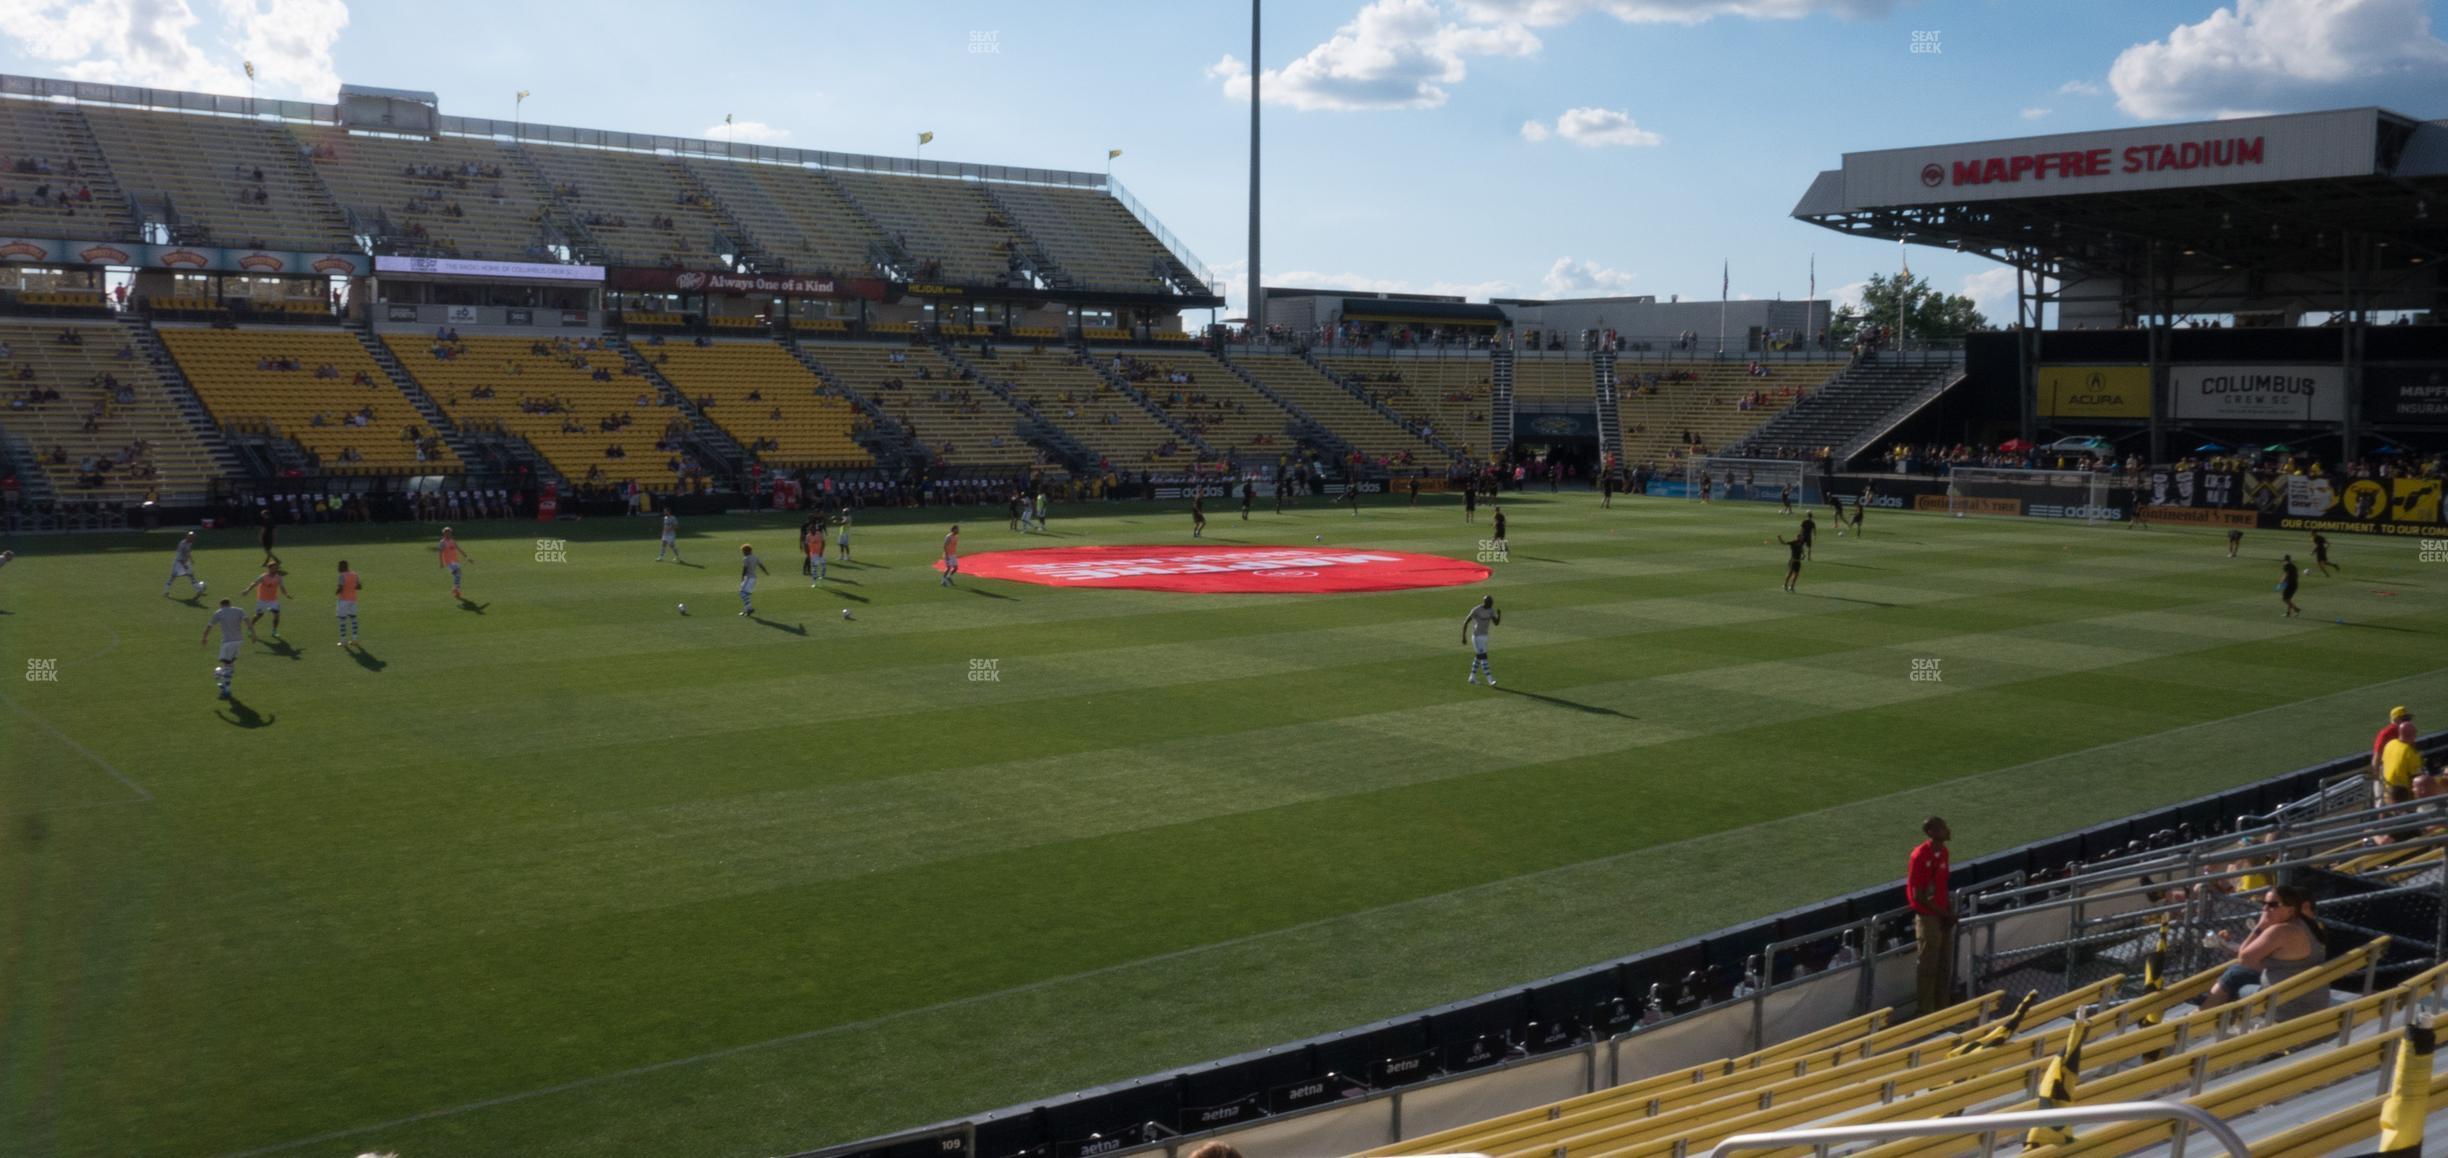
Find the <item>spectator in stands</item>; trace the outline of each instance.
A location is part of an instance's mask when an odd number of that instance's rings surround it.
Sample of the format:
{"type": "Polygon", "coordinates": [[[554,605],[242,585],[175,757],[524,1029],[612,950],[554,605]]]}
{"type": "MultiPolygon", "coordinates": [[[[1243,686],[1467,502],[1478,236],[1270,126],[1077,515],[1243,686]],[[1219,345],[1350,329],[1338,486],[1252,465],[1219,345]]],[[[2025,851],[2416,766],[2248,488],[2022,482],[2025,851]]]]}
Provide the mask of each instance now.
{"type": "MultiPolygon", "coordinates": [[[[2237,959],[2206,994],[2200,1004],[2205,1010],[2239,999],[2247,986],[2270,987],[2326,962],[2325,929],[2315,914],[2313,897],[2301,888],[2280,884],[2262,894],[2260,919],[2240,945],[2224,930],[2214,935],[2218,942],[2236,947],[2237,959]]],[[[2328,1007],[2330,1000],[2328,986],[2314,986],[2307,992],[2268,1012],[2268,1020],[2273,1023],[2328,1007]]]]}
{"type": "Polygon", "coordinates": [[[2372,799],[2375,806],[2387,803],[2383,770],[2383,756],[2387,745],[2398,736],[2401,723],[2410,725],[2412,718],[2410,708],[2398,706],[2390,710],[2388,720],[2376,735],[2372,745],[2369,771],[2372,799]]]}
{"type": "Polygon", "coordinates": [[[2380,762],[2383,803],[2391,804],[2401,803],[2413,799],[2413,780],[2422,770],[2422,759],[2416,744],[2416,729],[2409,715],[2395,724],[2396,735],[2383,745],[2380,762]]]}
{"type": "Polygon", "coordinates": [[[1913,913],[1918,953],[1916,980],[1917,1012],[1926,1014],[1944,1007],[1952,991],[1952,933],[1955,915],[1950,889],[1949,827],[1943,818],[1931,815],[1921,827],[1926,839],[1908,856],[1907,899],[1913,913]]]}

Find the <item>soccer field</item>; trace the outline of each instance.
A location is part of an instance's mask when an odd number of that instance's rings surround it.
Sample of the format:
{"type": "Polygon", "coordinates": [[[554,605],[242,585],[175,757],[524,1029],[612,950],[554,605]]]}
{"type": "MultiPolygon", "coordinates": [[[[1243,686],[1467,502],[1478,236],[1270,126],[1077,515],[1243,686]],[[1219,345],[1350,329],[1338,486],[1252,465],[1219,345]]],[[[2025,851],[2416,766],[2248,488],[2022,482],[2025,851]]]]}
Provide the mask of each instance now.
{"type": "MultiPolygon", "coordinates": [[[[2300,620],[2279,617],[2277,557],[2306,538],[2255,532],[2231,561],[2219,533],[1878,514],[1866,540],[1831,535],[1788,596],[1775,507],[1565,495],[1506,496],[1512,554],[1483,585],[1380,594],[1243,596],[938,584],[929,564],[952,517],[970,554],[1047,542],[1006,531],[1001,509],[863,515],[851,564],[819,593],[797,576],[791,517],[689,521],[686,566],[657,564],[650,520],[563,523],[567,561],[540,561],[532,524],[467,526],[467,603],[452,600],[427,526],[285,529],[289,646],[247,645],[230,705],[214,699],[205,608],[244,595],[258,557],[249,531],[204,537],[205,601],[161,598],[172,534],[27,541],[0,580],[0,650],[13,671],[55,660],[56,678],[0,688],[0,1150],[13,1155],[776,1153],[923,1123],[1345,1027],[1518,983],[1897,876],[1923,814],[1945,812],[1966,857],[2361,749],[2392,703],[2440,701],[2448,568],[2418,563],[2416,541],[2337,537],[2344,577],[2306,576],[2300,620]],[[1460,619],[1482,593],[1497,597],[1496,690],[1468,685],[1460,619]],[[362,656],[334,647],[331,575],[343,556],[364,576],[362,656]],[[739,542],[769,561],[756,622],[735,617],[739,542]]],[[[1474,554],[1480,535],[1451,500],[1410,510],[1385,499],[1357,516],[1321,504],[1244,523],[1219,503],[1209,540],[1474,554]]],[[[1187,543],[1181,510],[1126,504],[1058,511],[1057,545],[1187,543]]]]}

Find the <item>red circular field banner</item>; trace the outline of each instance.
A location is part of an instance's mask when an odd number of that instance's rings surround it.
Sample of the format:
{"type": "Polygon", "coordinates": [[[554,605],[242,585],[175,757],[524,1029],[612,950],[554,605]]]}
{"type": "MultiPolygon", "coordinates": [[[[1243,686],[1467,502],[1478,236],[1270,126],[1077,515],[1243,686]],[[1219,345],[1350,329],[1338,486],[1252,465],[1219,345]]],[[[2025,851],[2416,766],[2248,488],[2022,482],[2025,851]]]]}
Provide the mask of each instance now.
{"type": "Polygon", "coordinates": [[[1449,557],[1361,548],[1264,546],[1179,545],[1175,546],[1105,546],[1027,549],[986,553],[961,558],[961,576],[1056,586],[1220,593],[1302,593],[1379,591],[1459,585],[1483,581],[1491,574],[1486,566],[1449,557]]]}

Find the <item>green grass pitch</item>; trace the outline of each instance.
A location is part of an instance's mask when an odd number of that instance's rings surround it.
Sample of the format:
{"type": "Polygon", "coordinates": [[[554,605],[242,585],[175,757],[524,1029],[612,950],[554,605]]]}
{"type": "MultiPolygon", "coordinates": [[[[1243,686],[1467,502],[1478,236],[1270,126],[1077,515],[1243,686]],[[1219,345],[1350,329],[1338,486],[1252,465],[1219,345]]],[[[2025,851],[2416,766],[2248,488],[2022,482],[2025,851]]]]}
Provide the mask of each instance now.
{"type": "MultiPolygon", "coordinates": [[[[2419,564],[2415,541],[2338,537],[2344,577],[2306,577],[2301,620],[2279,618],[2276,557],[2305,538],[2255,532],[2232,562],[2219,533],[1878,514],[1866,539],[1825,537],[1797,595],[1783,595],[1773,507],[1566,495],[1507,496],[1513,555],[1484,586],[1342,596],[1201,596],[975,584],[1003,597],[940,588],[927,565],[953,516],[969,553],[1046,542],[1006,531],[1001,509],[864,516],[844,583],[808,591],[785,517],[688,521],[689,567],[658,563],[649,519],[565,523],[566,562],[537,561],[534,525],[470,526],[466,606],[451,600],[426,526],[290,529],[288,648],[246,647],[233,709],[214,700],[202,605],[162,598],[171,535],[28,541],[0,580],[0,1149],[14,1155],[775,1153],[938,1120],[1360,1023],[1515,984],[1899,875],[1922,814],[1949,814],[1965,857],[2360,749],[2392,703],[2440,701],[2448,568],[2419,564]],[[1466,686],[1460,616],[1484,591],[1506,612],[1493,649],[1503,690],[1466,686]],[[334,647],[330,575],[344,555],[364,575],[363,659],[334,647]],[[753,623],[732,614],[743,539],[773,564],[753,623]],[[54,682],[18,678],[34,660],[56,661],[54,682]]],[[[1245,524],[1220,503],[1210,541],[1473,552],[1479,535],[1450,500],[1411,510],[1386,499],[1357,517],[1322,504],[1245,524]]],[[[1180,510],[1122,504],[1061,511],[1055,544],[1188,542],[1180,510]]],[[[242,599],[256,559],[250,532],[221,532],[197,556],[212,599],[242,599]]]]}

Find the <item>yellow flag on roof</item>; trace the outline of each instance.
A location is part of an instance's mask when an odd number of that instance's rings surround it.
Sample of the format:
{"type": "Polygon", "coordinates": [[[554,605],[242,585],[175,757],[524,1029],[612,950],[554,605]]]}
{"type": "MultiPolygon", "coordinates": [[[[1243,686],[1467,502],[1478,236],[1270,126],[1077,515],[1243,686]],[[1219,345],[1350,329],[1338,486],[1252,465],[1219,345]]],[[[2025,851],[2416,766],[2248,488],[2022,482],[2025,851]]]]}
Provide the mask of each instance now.
{"type": "Polygon", "coordinates": [[[1109,160],[1118,158],[1123,155],[1123,150],[1117,148],[1108,150],[1108,158],[1109,160]]]}
{"type": "Polygon", "coordinates": [[[926,143],[930,143],[934,138],[934,133],[930,131],[923,131],[918,134],[918,143],[922,145],[926,143]]]}

